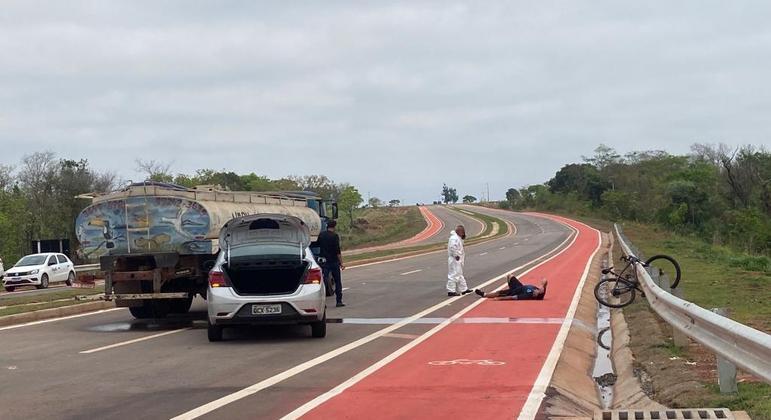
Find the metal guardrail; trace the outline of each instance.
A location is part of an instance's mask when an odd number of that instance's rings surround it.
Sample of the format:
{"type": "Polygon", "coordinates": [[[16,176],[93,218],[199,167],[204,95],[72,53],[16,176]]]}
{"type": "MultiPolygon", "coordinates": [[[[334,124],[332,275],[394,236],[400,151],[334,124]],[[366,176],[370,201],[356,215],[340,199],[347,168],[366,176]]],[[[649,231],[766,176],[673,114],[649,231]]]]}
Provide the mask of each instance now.
{"type": "Polygon", "coordinates": [[[99,271],[100,269],[100,264],[90,264],[86,265],[78,265],[74,267],[76,272],[82,272],[99,271]]]}
{"type": "MultiPolygon", "coordinates": [[[[731,362],[745,371],[761,378],[767,383],[771,383],[771,335],[744,325],[672,295],[657,286],[647,271],[638,263],[636,269],[647,299],[650,305],[658,315],[674,328],[731,362]]],[[[630,242],[625,238],[616,223],[614,226],[616,235],[623,251],[627,255],[635,255],[630,242]]]]}

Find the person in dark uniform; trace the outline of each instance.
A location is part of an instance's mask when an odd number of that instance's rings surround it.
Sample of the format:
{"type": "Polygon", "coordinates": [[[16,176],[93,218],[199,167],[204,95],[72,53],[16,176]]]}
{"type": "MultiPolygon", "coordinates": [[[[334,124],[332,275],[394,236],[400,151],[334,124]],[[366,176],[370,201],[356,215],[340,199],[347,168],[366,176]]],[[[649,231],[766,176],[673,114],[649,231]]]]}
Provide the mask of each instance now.
{"type": "Polygon", "coordinates": [[[319,234],[318,241],[320,249],[320,256],[324,258],[325,262],[322,266],[323,275],[325,279],[331,274],[335,282],[336,307],[341,307],[345,306],[342,300],[342,289],[341,270],[346,269],[342,259],[340,241],[339,235],[335,232],[337,224],[335,220],[329,220],[327,226],[327,230],[319,234]]]}
{"type": "Polygon", "coordinates": [[[540,287],[528,284],[523,284],[513,274],[508,277],[508,288],[497,292],[486,293],[480,289],[476,289],[475,293],[480,296],[485,298],[499,300],[543,300],[546,293],[546,288],[548,283],[545,279],[541,281],[541,285],[540,287]]]}

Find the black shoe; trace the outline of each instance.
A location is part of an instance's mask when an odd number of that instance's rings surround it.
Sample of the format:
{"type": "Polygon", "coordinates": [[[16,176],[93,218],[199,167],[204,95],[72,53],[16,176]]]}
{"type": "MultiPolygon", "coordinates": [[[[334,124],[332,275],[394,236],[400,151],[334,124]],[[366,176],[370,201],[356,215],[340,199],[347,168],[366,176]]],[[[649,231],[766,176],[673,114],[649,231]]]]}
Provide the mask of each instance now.
{"type": "Polygon", "coordinates": [[[345,307],[346,305],[345,303],[341,302],[337,302],[336,305],[336,307],[345,307]]]}
{"type": "Polygon", "coordinates": [[[454,297],[459,296],[461,295],[455,292],[448,292],[448,294],[446,294],[450,297],[454,297]]]}
{"type": "Polygon", "coordinates": [[[475,290],[472,289],[468,289],[464,291],[460,294],[465,295],[471,293],[475,290]]]}
{"type": "Polygon", "coordinates": [[[485,292],[479,289],[477,289],[473,291],[475,292],[475,293],[481,297],[485,297],[485,292]]]}

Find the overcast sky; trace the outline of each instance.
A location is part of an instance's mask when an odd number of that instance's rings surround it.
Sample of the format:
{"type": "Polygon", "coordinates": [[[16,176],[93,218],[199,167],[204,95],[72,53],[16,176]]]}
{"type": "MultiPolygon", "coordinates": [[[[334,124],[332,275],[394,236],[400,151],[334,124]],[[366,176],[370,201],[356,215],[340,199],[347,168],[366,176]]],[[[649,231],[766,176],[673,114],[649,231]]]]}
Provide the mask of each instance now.
{"type": "Polygon", "coordinates": [[[507,188],[546,181],[564,164],[578,161],[602,142],[622,151],[656,149],[685,154],[693,142],[769,145],[771,110],[771,3],[731,1],[623,2],[613,1],[364,2],[148,1],[37,1],[1,2],[0,24],[0,164],[17,164],[24,155],[49,149],[64,158],[87,158],[96,169],[115,171],[121,178],[139,180],[134,158],[171,162],[174,173],[209,167],[276,177],[320,173],[357,186],[366,195],[409,202],[436,200],[443,182],[477,198],[489,182],[491,198],[502,198],[507,188]]]}

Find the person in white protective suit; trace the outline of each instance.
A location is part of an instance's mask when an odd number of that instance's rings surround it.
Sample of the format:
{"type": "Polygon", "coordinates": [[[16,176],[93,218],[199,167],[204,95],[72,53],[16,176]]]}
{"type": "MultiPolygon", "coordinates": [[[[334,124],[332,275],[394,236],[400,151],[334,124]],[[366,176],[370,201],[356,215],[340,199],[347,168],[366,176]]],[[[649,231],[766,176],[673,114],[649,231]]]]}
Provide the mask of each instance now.
{"type": "Polygon", "coordinates": [[[448,243],[448,279],[447,286],[448,296],[458,296],[472,292],[474,290],[468,289],[466,281],[463,274],[463,269],[465,261],[465,257],[463,241],[466,237],[465,233],[465,229],[462,225],[458,225],[451,233],[448,243]]]}

